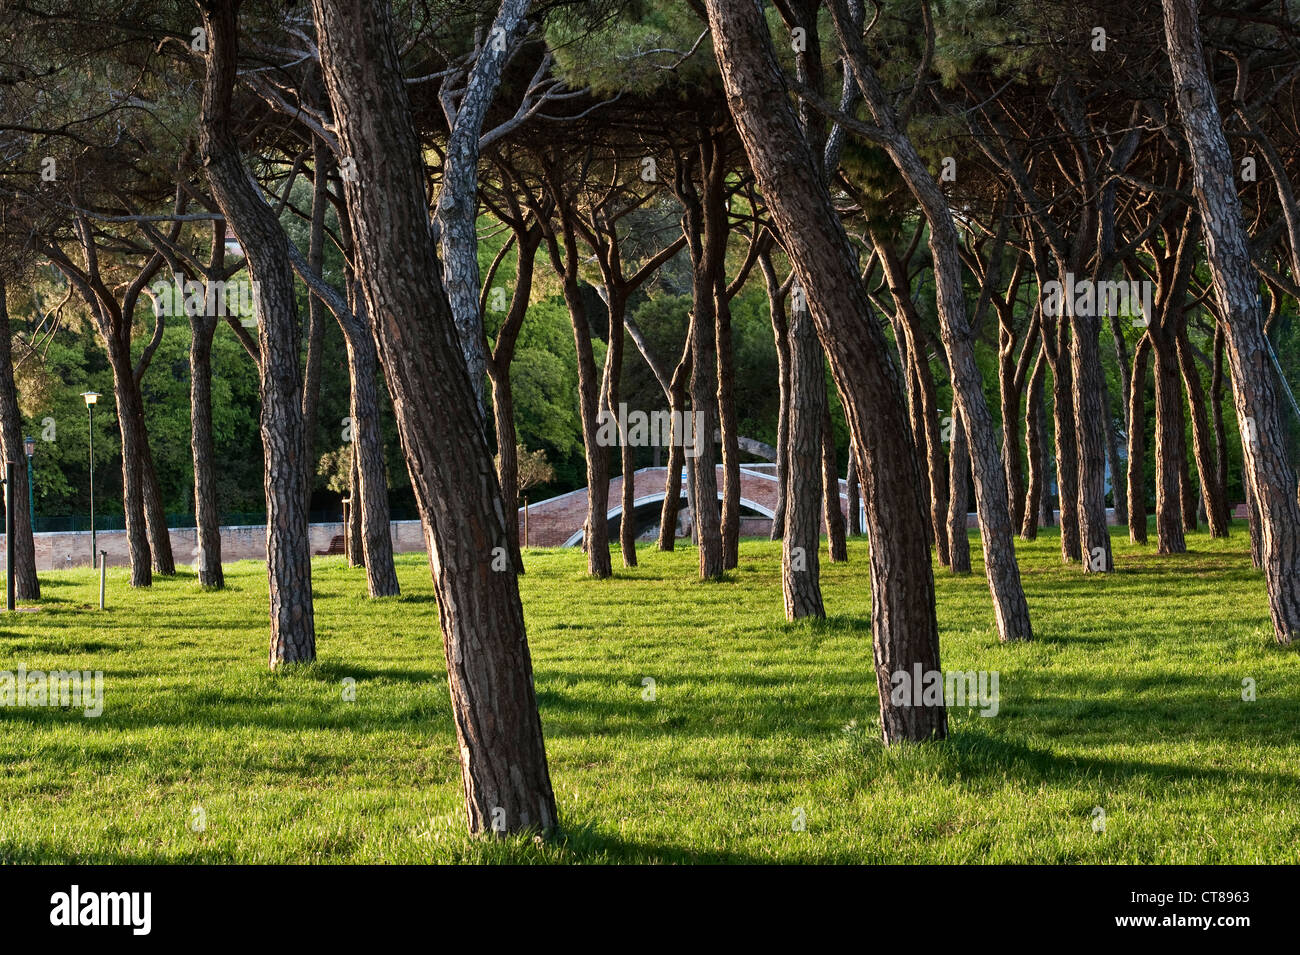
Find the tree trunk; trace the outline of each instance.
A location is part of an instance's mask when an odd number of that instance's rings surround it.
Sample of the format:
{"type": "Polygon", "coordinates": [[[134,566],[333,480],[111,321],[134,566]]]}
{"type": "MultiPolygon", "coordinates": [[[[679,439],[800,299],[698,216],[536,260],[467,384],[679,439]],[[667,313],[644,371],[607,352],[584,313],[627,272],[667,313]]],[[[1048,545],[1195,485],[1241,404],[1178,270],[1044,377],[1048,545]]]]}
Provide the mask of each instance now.
{"type": "Polygon", "coordinates": [[[856,451],[852,443],[850,443],[847,477],[848,517],[847,534],[853,538],[862,534],[861,521],[861,491],[856,460],[856,451]]]}
{"type": "Polygon", "coordinates": [[[312,5],[334,119],[344,153],[354,158],[359,175],[345,186],[368,313],[373,319],[413,489],[429,544],[470,832],[548,830],[556,825],[556,808],[548,772],[516,573],[492,567],[510,548],[510,537],[491,454],[476,415],[476,388],[465,369],[428,222],[423,161],[395,46],[388,4],[376,0],[313,0],[312,5]]]}
{"type": "MultiPolygon", "coordinates": [[[[1072,331],[1070,351],[1072,380],[1074,388],[1073,403],[1078,450],[1078,516],[1082,564],[1085,572],[1112,572],[1114,568],[1105,505],[1106,441],[1105,437],[1106,421],[1103,393],[1105,386],[1099,355],[1100,317],[1085,315],[1071,315],[1072,331]]],[[[1064,274],[1061,278],[1063,288],[1068,283],[1064,274]]]]}
{"type": "Polygon", "coordinates": [[[285,235],[275,215],[256,190],[243,163],[233,132],[232,95],[237,66],[236,2],[227,1],[203,8],[204,24],[209,42],[200,125],[200,148],[214,197],[244,249],[253,286],[258,328],[261,416],[260,422],[265,461],[264,480],[267,514],[267,556],[270,602],[269,665],[313,661],[316,654],[310,554],[303,459],[305,444],[302,428],[300,345],[295,286],[285,235]]]}
{"type": "MultiPolygon", "coordinates": [[[[304,363],[302,407],[303,414],[305,491],[307,499],[304,505],[310,514],[312,493],[316,477],[316,460],[315,445],[317,414],[320,397],[325,326],[328,319],[327,310],[318,296],[309,292],[308,309],[307,351],[304,363]]],[[[325,232],[325,219],[329,200],[328,175],[333,167],[330,151],[318,138],[312,137],[314,189],[309,237],[308,264],[317,275],[323,275],[325,232]]]]}
{"type": "MultiPolygon", "coordinates": [[[[1066,562],[1082,559],[1078,515],[1078,452],[1075,420],[1071,362],[1065,352],[1067,348],[1064,319],[1057,319],[1061,331],[1056,333],[1056,345],[1048,354],[1053,374],[1053,414],[1055,433],[1055,456],[1062,558],[1066,562]]],[[[1045,341],[1049,332],[1045,329],[1045,341]]]]}
{"type": "Polygon", "coordinates": [[[974,339],[967,315],[958,237],[949,202],[905,131],[897,127],[892,105],[874,72],[869,66],[859,31],[852,25],[844,0],[836,0],[832,5],[838,34],[860,90],[882,132],[880,144],[886,150],[922,208],[929,228],[929,245],[934,268],[937,307],[943,343],[951,373],[955,404],[959,410],[968,440],[985,568],[1001,642],[1032,639],[1032,628],[1015,553],[1013,532],[1007,505],[1007,491],[992,420],[983,391],[983,379],[975,356],[974,339]]]}
{"type": "MultiPolygon", "coordinates": [[[[834,563],[847,561],[845,518],[842,510],[834,432],[830,415],[828,398],[824,397],[823,404],[821,463],[822,475],[824,525],[826,529],[829,559],[834,563]]],[[[824,368],[822,386],[825,393],[824,368]]]]}
{"type": "Polygon", "coordinates": [[[1227,501],[1224,486],[1219,483],[1215,466],[1210,427],[1203,384],[1194,363],[1185,327],[1181,327],[1176,340],[1177,353],[1192,419],[1193,452],[1205,510],[1206,521],[1212,538],[1225,538],[1229,535],[1227,501]]]}
{"type": "Polygon", "coordinates": [[[969,540],[967,523],[969,510],[968,482],[970,478],[970,460],[967,437],[962,416],[954,410],[949,469],[951,484],[949,494],[949,510],[946,516],[946,525],[951,560],[950,569],[953,574],[963,575],[971,573],[969,540]]]}
{"type": "Polygon", "coordinates": [[[175,566],[164,504],[149,444],[147,432],[142,425],[142,465],[143,487],[146,521],[155,573],[165,576],[175,575],[175,566]]]}
{"type": "Polygon", "coordinates": [[[776,471],[777,497],[770,538],[772,540],[784,539],[784,528],[788,478],[789,440],[789,408],[792,390],[790,365],[791,360],[787,318],[785,312],[786,293],[777,279],[769,251],[760,256],[759,264],[764,276],[778,365],[778,386],[779,400],[776,471]]]}
{"type": "MultiPolygon", "coordinates": [[[[725,273],[719,268],[715,288],[715,327],[717,350],[717,373],[718,377],[717,402],[721,440],[723,481],[722,494],[721,534],[723,569],[734,569],[738,563],[738,553],[740,518],[741,478],[739,456],[739,427],[735,405],[735,389],[731,310],[726,290],[725,273]]],[[[721,209],[721,218],[725,223],[726,209],[721,209]]]]}
{"type": "Polygon", "coordinates": [[[1025,505],[1022,517],[1021,535],[1024,540],[1036,540],[1040,514],[1047,495],[1047,475],[1045,465],[1045,443],[1046,435],[1041,423],[1043,414],[1044,392],[1047,362],[1040,349],[1029,379],[1025,415],[1026,450],[1028,463],[1028,474],[1025,505]]]}
{"type": "Polygon", "coordinates": [[[685,456],[685,448],[691,444],[692,434],[684,433],[691,430],[686,416],[687,387],[691,372],[689,333],[685,350],[673,373],[668,392],[670,408],[671,436],[663,502],[662,500],[659,536],[657,546],[660,551],[674,551],[677,532],[682,492],[682,470],[690,465],[685,456]]]}
{"type": "Polygon", "coordinates": [[[152,579],[151,559],[144,504],[143,447],[143,408],[130,357],[129,343],[121,342],[116,334],[108,332],[104,337],[114,381],[114,390],[121,442],[125,524],[131,570],[132,587],[151,587],[152,579]]]}
{"type": "Polygon", "coordinates": [[[1127,482],[1129,505],[1129,526],[1131,543],[1146,544],[1148,539],[1147,523],[1145,458],[1146,454],[1146,411],[1145,396],[1148,359],[1151,353],[1151,337],[1145,333],[1135,347],[1130,385],[1128,432],[1127,482]]]}
{"type": "Polygon", "coordinates": [[[361,556],[366,572],[368,594],[372,597],[397,596],[400,592],[394,564],[378,387],[378,358],[374,338],[365,327],[351,330],[352,334],[346,334],[351,398],[352,443],[355,478],[351,494],[354,530],[359,530],[361,556]]]}
{"type": "Polygon", "coordinates": [[[191,438],[194,473],[195,520],[197,528],[197,552],[193,566],[204,588],[224,588],[219,512],[216,491],[216,463],[212,416],[211,381],[211,359],[212,343],[219,318],[196,315],[191,318],[190,370],[191,374],[191,438]]]}
{"type": "Polygon", "coordinates": [[[1199,32],[1196,0],[1163,0],[1165,26],[1177,102],[1192,160],[1195,190],[1203,221],[1207,254],[1219,307],[1227,326],[1228,351],[1235,389],[1235,403],[1244,444],[1247,479],[1253,484],[1262,523],[1264,568],[1275,635],[1279,643],[1288,644],[1300,636],[1300,506],[1297,502],[1295,474],[1287,458],[1280,403],[1273,383],[1244,222],[1235,184],[1235,164],[1225,139],[1212,85],[1208,80],[1199,32]]]}
{"type": "Polygon", "coordinates": [[[10,491],[9,499],[14,509],[13,573],[16,599],[25,601],[40,600],[40,589],[36,566],[32,514],[28,504],[30,495],[21,415],[13,373],[12,338],[4,277],[0,275],[0,441],[4,461],[14,463],[14,486],[10,491]]]}
{"type": "Polygon", "coordinates": [[[819,582],[819,506],[822,496],[823,424],[826,408],[823,350],[817,338],[816,330],[805,308],[795,307],[789,320],[792,385],[786,514],[783,537],[782,580],[785,611],[787,621],[809,616],[824,618],[825,612],[819,582]]]}
{"type": "Polygon", "coordinates": [[[763,15],[756,4],[707,0],[711,34],[729,106],[749,158],[752,169],[794,266],[845,405],[850,431],[861,452],[867,495],[871,569],[873,645],[883,741],[943,739],[947,734],[946,710],[942,702],[917,705],[896,698],[894,674],[940,670],[933,576],[918,484],[921,474],[910,437],[899,379],[857,271],[855,256],[812,155],[793,115],[763,15]]]}
{"type": "Polygon", "coordinates": [[[1180,456],[1183,444],[1182,390],[1176,356],[1171,338],[1154,324],[1150,330],[1154,363],[1156,427],[1155,431],[1156,497],[1156,513],[1158,554],[1186,553],[1182,506],[1181,471],[1180,456]]]}

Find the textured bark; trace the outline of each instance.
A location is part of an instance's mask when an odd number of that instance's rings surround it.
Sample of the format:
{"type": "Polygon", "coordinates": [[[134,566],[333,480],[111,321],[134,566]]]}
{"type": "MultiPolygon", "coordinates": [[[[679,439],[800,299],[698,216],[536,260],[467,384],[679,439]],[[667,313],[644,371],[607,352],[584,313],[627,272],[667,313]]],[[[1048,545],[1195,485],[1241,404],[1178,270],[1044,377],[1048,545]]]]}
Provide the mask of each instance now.
{"type": "Polygon", "coordinates": [[[1045,466],[1046,448],[1046,435],[1042,423],[1045,381],[1047,365],[1045,357],[1040,349],[1027,385],[1028,391],[1025,414],[1025,426],[1028,473],[1026,485],[1026,498],[1022,516],[1021,537],[1026,540],[1036,540],[1040,515],[1047,497],[1047,470],[1045,466]]]}
{"type": "MultiPolygon", "coordinates": [[[[1099,353],[1100,317],[1071,314],[1072,331],[1070,353],[1074,411],[1078,453],[1078,518],[1082,564],[1085,572],[1111,572],[1114,568],[1106,516],[1105,492],[1106,454],[1106,418],[1104,398],[1105,381],[1102,372],[1099,353]]],[[[1066,277],[1061,275],[1062,286],[1066,285],[1066,277]]]]}
{"type": "Polygon", "coordinates": [[[463,89],[452,103],[453,92],[445,86],[441,92],[444,113],[450,129],[444,156],[442,183],[436,206],[444,265],[444,280],[465,363],[476,398],[476,408],[482,412],[481,388],[487,371],[480,297],[477,226],[479,154],[484,121],[498,89],[503,72],[514,51],[517,39],[524,31],[531,0],[502,0],[489,32],[478,48],[463,89]]]}
{"type": "MultiPolygon", "coordinates": [[[[619,290],[609,290],[606,295],[609,314],[609,338],[604,370],[603,405],[617,422],[621,389],[620,385],[624,360],[626,299],[619,290]]],[[[628,436],[620,426],[619,440],[622,480],[621,485],[620,548],[624,568],[637,567],[635,543],[635,482],[634,449],[628,444],[628,436]]]]}
{"type": "Polygon", "coordinates": [[[368,314],[372,317],[410,476],[429,547],[470,832],[548,830],[556,825],[556,808],[548,772],[516,573],[492,568],[501,554],[511,553],[511,540],[490,450],[477,418],[476,390],[464,365],[427,216],[423,161],[400,68],[388,5],[377,0],[313,0],[312,6],[334,120],[344,154],[354,158],[359,176],[344,185],[368,314]]]}
{"type": "Polygon", "coordinates": [[[366,572],[368,594],[372,597],[395,596],[401,593],[394,565],[378,385],[378,357],[374,339],[364,322],[358,319],[358,326],[345,331],[347,346],[350,389],[350,409],[355,480],[352,489],[353,528],[360,540],[362,559],[366,572]]]}
{"type": "Polygon", "coordinates": [[[1252,482],[1260,513],[1263,536],[1263,562],[1275,637],[1279,643],[1290,644],[1300,636],[1300,506],[1297,502],[1295,474],[1287,458],[1279,397],[1273,383],[1242,212],[1235,186],[1235,165],[1224,135],[1213,88],[1208,79],[1198,28],[1196,0],[1163,0],[1164,20],[1177,103],[1192,161],[1196,198],[1205,227],[1205,245],[1220,311],[1225,318],[1229,361],[1235,387],[1235,403],[1244,443],[1247,479],[1252,482]]]}
{"type": "Polygon", "coordinates": [[[1192,420],[1193,451],[1207,523],[1212,538],[1226,538],[1229,533],[1229,521],[1225,487],[1220,484],[1214,462],[1214,452],[1204,389],[1199,373],[1195,366],[1184,322],[1177,336],[1176,345],[1179,362],[1192,420]]]}
{"type": "Polygon", "coordinates": [[[861,490],[854,446],[850,442],[847,482],[848,516],[847,532],[849,536],[857,536],[862,533],[861,522],[861,490]]]}
{"type": "MultiPolygon", "coordinates": [[[[823,520],[827,536],[828,556],[833,563],[847,561],[847,554],[845,520],[841,506],[840,490],[834,433],[829,408],[829,400],[824,397],[823,406],[821,461],[822,482],[823,520]]],[[[825,386],[823,369],[823,391],[825,386]]]]}
{"type": "Polygon", "coordinates": [[[275,215],[256,190],[245,167],[233,133],[231,102],[237,63],[236,2],[220,2],[204,7],[204,22],[209,42],[200,127],[200,147],[214,198],[243,246],[253,287],[258,330],[262,438],[265,458],[264,483],[267,512],[267,557],[270,598],[270,666],[315,660],[315,637],[305,485],[299,328],[294,280],[285,235],[275,215]]]}
{"type": "Polygon", "coordinates": [[[175,575],[175,567],[164,503],[146,431],[142,445],[143,453],[142,469],[146,522],[155,573],[165,576],[175,575]]]}
{"type": "MultiPolygon", "coordinates": [[[[308,308],[307,350],[304,362],[302,404],[306,506],[310,512],[312,494],[316,476],[315,436],[321,385],[322,358],[327,311],[319,296],[309,293],[308,308]]],[[[308,253],[308,265],[318,275],[323,273],[325,233],[325,218],[329,202],[328,175],[333,166],[328,148],[317,138],[313,138],[313,194],[308,253]]]]}
{"type": "Polygon", "coordinates": [[[1155,391],[1155,417],[1156,515],[1158,554],[1184,553],[1186,549],[1181,480],[1184,420],[1182,410],[1182,391],[1176,355],[1172,340],[1153,323],[1151,332],[1153,346],[1155,391]]]}
{"type": "Polygon", "coordinates": [[[1144,544],[1148,541],[1146,498],[1146,475],[1145,466],[1146,444],[1146,408],[1145,395],[1148,359],[1151,353],[1151,340],[1148,333],[1140,339],[1134,351],[1132,376],[1130,381],[1129,416],[1127,424],[1128,438],[1127,485],[1130,510],[1129,515],[1130,540],[1134,543],[1144,544]]]}
{"type": "Polygon", "coordinates": [[[716,505],[718,494],[713,435],[717,429],[717,359],[715,286],[725,253],[725,235],[719,234],[720,222],[710,211],[721,206],[725,174],[724,158],[710,134],[704,135],[697,150],[704,194],[700,195],[689,174],[680,177],[679,192],[686,206],[685,225],[692,265],[692,316],[689,333],[692,362],[690,393],[696,441],[695,456],[687,460],[695,479],[692,519],[699,546],[699,577],[703,580],[721,577],[724,570],[721,515],[716,505]]]}
{"type": "Polygon", "coordinates": [[[782,585],[786,618],[792,620],[808,616],[825,617],[819,578],[819,531],[821,522],[823,425],[826,409],[824,354],[811,319],[805,308],[795,307],[789,322],[792,383],[786,513],[782,557],[782,585]]]}
{"type": "Polygon", "coordinates": [[[930,517],[931,537],[941,566],[950,566],[947,520],[949,481],[946,463],[947,451],[944,447],[935,381],[926,352],[921,321],[906,278],[906,267],[888,241],[873,233],[873,243],[879,256],[895,307],[895,332],[909,387],[909,407],[915,446],[925,457],[927,483],[922,489],[930,517]]]}
{"type": "MultiPolygon", "coordinates": [[[[739,455],[739,428],[735,403],[735,382],[731,311],[725,285],[725,273],[720,269],[715,279],[715,326],[717,353],[717,401],[723,476],[721,526],[722,559],[724,570],[737,567],[740,520],[741,479],[739,455]]],[[[722,208],[720,217],[725,229],[726,210],[722,208]]]]}
{"type": "Polygon", "coordinates": [[[948,497],[949,503],[946,525],[951,560],[950,569],[953,574],[963,575],[971,572],[970,552],[967,519],[969,508],[968,482],[970,478],[970,460],[968,439],[961,414],[957,411],[953,417],[953,427],[950,451],[949,473],[952,479],[948,497]]]}
{"type": "Polygon", "coordinates": [[[894,673],[940,670],[933,578],[919,487],[921,474],[910,437],[898,374],[857,272],[855,257],[817,165],[793,115],[767,26],[757,5],[731,0],[709,0],[707,6],[712,38],[728,102],[757,180],[795,269],[844,402],[849,427],[862,456],[870,538],[873,649],[884,742],[944,738],[947,734],[946,709],[941,705],[907,706],[891,699],[894,673]]]}
{"type": "Polygon", "coordinates": [[[354,443],[351,451],[349,473],[349,504],[345,534],[345,556],[349,568],[365,567],[364,537],[362,532],[360,478],[357,449],[354,443]]]}
{"type": "Polygon", "coordinates": [[[219,317],[194,316],[191,320],[190,370],[191,378],[191,441],[194,471],[195,518],[197,530],[197,551],[194,567],[202,587],[219,588],[225,586],[221,550],[220,519],[216,493],[216,461],[212,419],[211,378],[211,355],[213,338],[219,317]]]}
{"type": "Polygon", "coordinates": [[[778,281],[769,252],[761,255],[759,265],[764,277],[778,363],[778,384],[779,404],[776,473],[778,491],[771,532],[771,540],[784,539],[784,529],[788,479],[789,429],[789,406],[791,398],[791,361],[788,325],[785,310],[785,303],[788,297],[788,287],[778,281]]]}
{"type": "Polygon", "coordinates": [[[1045,321],[1044,341],[1053,379],[1053,414],[1055,434],[1055,454],[1062,557],[1065,562],[1080,560],[1082,555],[1078,516],[1078,458],[1077,435],[1075,428],[1073,377],[1072,367],[1068,354],[1067,322],[1062,319],[1055,319],[1050,332],[1045,321]]]}
{"type": "Polygon", "coordinates": [[[3,462],[14,462],[14,487],[10,489],[9,500],[14,506],[13,576],[16,599],[26,601],[40,599],[39,581],[36,568],[32,516],[28,506],[29,490],[21,415],[13,373],[12,338],[4,277],[0,275],[0,448],[3,452],[3,462]]]}
{"type": "Polygon", "coordinates": [[[898,124],[891,102],[869,64],[860,34],[853,26],[845,0],[833,0],[832,11],[849,66],[881,133],[880,141],[920,205],[929,227],[929,244],[933,264],[941,335],[951,374],[955,404],[959,409],[968,440],[985,565],[1000,641],[1031,640],[1032,628],[1015,552],[1013,531],[1007,506],[1007,491],[992,420],[983,391],[982,376],[975,356],[973,336],[967,314],[957,231],[948,201],[909,137],[898,124]]]}
{"type": "Polygon", "coordinates": [[[151,554],[145,514],[143,461],[145,436],[142,401],[131,364],[129,339],[124,342],[121,335],[111,332],[105,336],[110,366],[113,372],[114,393],[121,438],[124,508],[132,587],[146,587],[152,584],[151,554]]]}

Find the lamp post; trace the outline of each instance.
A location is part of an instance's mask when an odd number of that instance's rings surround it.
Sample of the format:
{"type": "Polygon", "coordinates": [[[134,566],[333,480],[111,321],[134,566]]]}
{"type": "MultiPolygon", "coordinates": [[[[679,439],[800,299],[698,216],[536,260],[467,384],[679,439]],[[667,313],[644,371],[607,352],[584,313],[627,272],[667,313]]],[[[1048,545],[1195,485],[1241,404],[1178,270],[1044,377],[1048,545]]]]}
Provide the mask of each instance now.
{"type": "Polygon", "coordinates": [[[88,409],[88,422],[90,478],[89,482],[90,496],[90,536],[91,568],[95,566],[95,551],[94,497],[93,462],[93,408],[101,394],[92,391],[88,391],[81,394],[88,409]]]}
{"type": "Polygon", "coordinates": [[[24,438],[24,447],[27,459],[27,469],[29,496],[29,522],[33,533],[35,533],[34,516],[35,518],[34,505],[33,459],[36,443],[35,438],[29,435],[24,438]]]}

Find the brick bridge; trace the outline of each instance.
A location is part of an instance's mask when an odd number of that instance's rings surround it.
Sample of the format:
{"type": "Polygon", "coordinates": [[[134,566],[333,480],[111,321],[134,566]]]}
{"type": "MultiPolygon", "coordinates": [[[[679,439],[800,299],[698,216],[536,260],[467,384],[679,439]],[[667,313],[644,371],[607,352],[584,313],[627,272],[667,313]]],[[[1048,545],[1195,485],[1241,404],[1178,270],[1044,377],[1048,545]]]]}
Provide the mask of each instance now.
{"type": "MultiPolygon", "coordinates": [[[[527,509],[528,541],[524,542],[524,508],[519,511],[520,543],[545,547],[576,546],[581,545],[588,501],[586,487],[529,505],[527,509]]],[[[768,536],[778,497],[775,464],[762,463],[741,465],[741,536],[768,536]]],[[[638,539],[657,539],[668,469],[661,467],[648,467],[634,471],[635,493],[635,517],[638,539]]],[[[621,496],[623,478],[619,476],[610,480],[608,520],[611,540],[617,540],[622,516],[621,496]]],[[[686,480],[684,471],[682,500],[677,532],[678,538],[690,535],[691,517],[685,496],[686,480]]],[[[847,516],[847,484],[842,478],[840,484],[841,511],[847,516]]],[[[723,476],[722,467],[717,467],[720,507],[723,476]]]]}

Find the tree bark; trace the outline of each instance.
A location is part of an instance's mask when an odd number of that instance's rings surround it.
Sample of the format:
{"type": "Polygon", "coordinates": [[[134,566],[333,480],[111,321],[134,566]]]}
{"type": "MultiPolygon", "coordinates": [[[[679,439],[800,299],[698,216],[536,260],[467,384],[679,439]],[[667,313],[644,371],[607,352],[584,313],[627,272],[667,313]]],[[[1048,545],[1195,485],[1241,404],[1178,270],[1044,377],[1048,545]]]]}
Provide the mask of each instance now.
{"type": "Polygon", "coordinates": [[[941,702],[916,706],[894,701],[894,673],[940,670],[933,577],[918,483],[921,476],[907,424],[899,378],[857,272],[855,257],[814,158],[794,116],[766,23],[757,5],[729,0],[707,0],[712,39],[728,103],[758,183],[789,254],[846,407],[849,426],[863,459],[870,539],[873,650],[884,742],[937,739],[947,736],[946,710],[941,702]]]}
{"type": "Polygon", "coordinates": [[[791,379],[791,358],[788,325],[785,310],[788,288],[778,281],[769,251],[760,256],[759,264],[764,277],[778,363],[778,385],[779,403],[776,470],[777,488],[777,501],[775,505],[770,540],[783,539],[787,496],[790,429],[789,420],[792,388],[791,379]]]}
{"type": "Polygon", "coordinates": [[[845,520],[841,505],[838,470],[834,435],[828,400],[825,395],[824,367],[821,387],[824,395],[823,403],[821,464],[824,523],[827,535],[828,554],[832,563],[848,561],[845,534],[845,520]]]}
{"type": "Polygon", "coordinates": [[[1130,381],[1129,418],[1127,423],[1128,441],[1127,481],[1129,505],[1129,526],[1131,543],[1146,544],[1148,539],[1146,497],[1146,409],[1145,396],[1148,359],[1151,353],[1151,339],[1149,334],[1144,334],[1134,350],[1133,369],[1130,381]]]}
{"type": "Polygon", "coordinates": [[[344,154],[355,159],[358,176],[344,185],[368,313],[372,319],[430,555],[445,654],[470,832],[548,830],[556,825],[556,808],[548,772],[516,573],[492,567],[510,551],[511,540],[490,450],[477,417],[476,389],[465,368],[428,221],[423,161],[397,53],[388,5],[377,0],[313,0],[312,6],[334,119],[344,154]]]}
{"type": "Polygon", "coordinates": [[[233,133],[232,96],[237,70],[237,0],[226,0],[203,7],[204,24],[209,42],[200,127],[200,147],[213,196],[243,246],[254,291],[260,358],[261,431],[265,459],[264,482],[267,512],[267,554],[271,623],[269,660],[271,667],[316,659],[310,554],[303,461],[305,443],[302,428],[300,343],[294,280],[285,235],[275,215],[257,191],[247,171],[233,133]]]}
{"type": "MultiPolygon", "coordinates": [[[[1106,441],[1105,436],[1106,422],[1104,396],[1105,383],[1101,368],[1099,352],[1100,318],[1094,315],[1071,314],[1072,334],[1070,347],[1071,375],[1074,388],[1073,401],[1078,453],[1078,511],[1080,546],[1084,572],[1112,572],[1114,568],[1105,505],[1106,441]]],[[[1062,286],[1067,283],[1062,275],[1062,286]]]]}
{"type": "Polygon", "coordinates": [[[783,536],[782,581],[786,619],[793,620],[809,616],[824,618],[825,614],[819,580],[820,502],[822,498],[823,423],[826,410],[824,356],[814,325],[805,308],[795,307],[790,318],[791,373],[793,378],[787,487],[786,518],[783,536]]]}
{"type": "Polygon", "coordinates": [[[1261,517],[1265,577],[1275,635],[1278,642],[1287,646],[1300,636],[1300,506],[1297,502],[1295,473],[1287,459],[1280,402],[1273,383],[1244,222],[1235,184],[1235,164],[1224,135],[1213,88],[1209,81],[1199,35],[1196,0],[1163,0],[1165,29],[1177,103],[1192,161],[1195,191],[1205,229],[1205,245],[1220,310],[1225,319],[1238,419],[1243,436],[1247,478],[1253,485],[1261,517]]]}
{"type": "Polygon", "coordinates": [[[850,443],[847,479],[848,516],[847,534],[853,538],[862,534],[861,521],[861,489],[856,461],[856,451],[852,443],[850,443]]]}
{"type": "Polygon", "coordinates": [[[194,473],[195,520],[197,529],[197,550],[194,566],[201,585],[206,588],[224,588],[219,512],[216,493],[216,463],[212,416],[211,381],[211,359],[212,343],[219,317],[195,316],[191,319],[192,333],[190,351],[191,395],[191,438],[194,473]]]}
{"type": "Polygon", "coordinates": [[[1025,504],[1022,516],[1021,537],[1026,540],[1036,540],[1040,515],[1047,494],[1047,476],[1045,464],[1045,432],[1041,424],[1043,414],[1044,390],[1047,362],[1040,348],[1027,384],[1028,392],[1025,414],[1026,451],[1028,464],[1028,473],[1025,504]]]}
{"type": "Polygon", "coordinates": [[[9,572],[13,573],[16,599],[25,601],[40,600],[40,589],[36,566],[32,516],[29,506],[29,488],[22,422],[14,376],[12,353],[12,337],[4,277],[0,275],[0,445],[4,461],[14,463],[14,483],[8,498],[14,509],[13,566],[9,572]]]}
{"type": "Polygon", "coordinates": [[[1176,338],[1176,349],[1192,420],[1193,442],[1193,453],[1205,509],[1206,520],[1212,538],[1226,538],[1229,534],[1226,490],[1219,484],[1217,471],[1214,464],[1214,454],[1204,388],[1193,360],[1184,322],[1176,338]]]}
{"type": "Polygon", "coordinates": [[[967,522],[969,510],[968,482],[970,478],[970,459],[968,441],[963,419],[959,411],[954,408],[949,470],[951,484],[948,497],[949,509],[946,518],[946,531],[949,539],[950,569],[953,574],[963,575],[971,573],[970,551],[967,522]]]}

